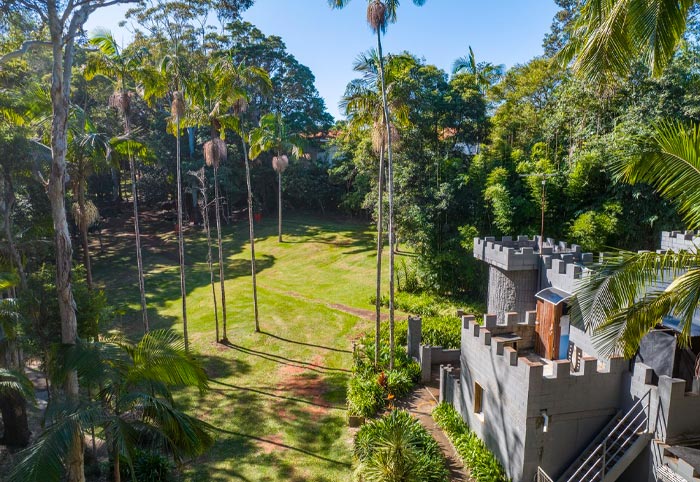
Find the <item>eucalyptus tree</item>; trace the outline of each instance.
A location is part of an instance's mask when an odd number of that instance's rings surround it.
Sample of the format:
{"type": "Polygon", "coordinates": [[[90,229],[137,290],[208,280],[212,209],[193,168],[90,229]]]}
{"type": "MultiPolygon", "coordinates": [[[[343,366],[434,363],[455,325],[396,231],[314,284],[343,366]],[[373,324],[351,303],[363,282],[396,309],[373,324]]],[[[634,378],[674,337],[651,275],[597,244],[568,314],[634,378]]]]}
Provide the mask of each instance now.
{"type": "MultiPolygon", "coordinates": [[[[84,76],[89,80],[99,75],[111,81],[114,87],[114,91],[109,100],[110,107],[115,108],[121,116],[124,128],[124,137],[129,141],[132,135],[130,121],[132,94],[136,90],[134,79],[138,77],[146,53],[142,48],[131,51],[121,48],[115,40],[110,31],[98,30],[92,34],[89,43],[98,49],[88,56],[84,72],[84,76]]],[[[145,333],[149,331],[149,326],[145,290],[145,280],[143,270],[142,248],[141,247],[137,181],[134,154],[127,142],[127,156],[129,164],[131,182],[138,278],[143,325],[145,333]]]]}
{"type": "MultiPolygon", "coordinates": [[[[581,316],[604,352],[633,355],[644,335],[669,314],[679,318],[683,342],[688,343],[693,319],[700,297],[700,254],[696,249],[688,252],[658,254],[654,253],[620,253],[607,257],[590,278],[576,292],[581,310],[573,315],[581,316]]],[[[621,0],[616,2],[592,0],[584,4],[574,25],[569,44],[558,55],[565,61],[573,60],[571,65],[574,73],[590,81],[608,84],[630,73],[636,63],[641,61],[655,77],[660,75],[673,57],[685,33],[691,9],[699,2],[692,0],[673,1],[661,0],[621,0]]],[[[689,229],[700,229],[700,178],[697,174],[700,169],[700,126],[686,126],[676,122],[663,122],[654,126],[654,133],[643,154],[615,161],[614,170],[619,178],[633,183],[642,182],[651,184],[661,196],[675,203],[689,229]]]]}
{"type": "Polygon", "coordinates": [[[249,239],[251,247],[251,269],[255,325],[255,331],[260,332],[257,292],[255,252],[254,217],[253,210],[253,196],[250,172],[249,145],[251,140],[250,133],[251,116],[248,111],[249,101],[254,94],[268,94],[272,89],[272,84],[266,71],[258,67],[250,66],[243,62],[238,64],[231,56],[226,56],[221,59],[219,74],[221,81],[235,87],[236,98],[231,107],[231,111],[236,121],[231,123],[231,127],[240,138],[246,173],[247,198],[249,230],[249,239]]]}
{"type": "Polygon", "coordinates": [[[261,118],[258,127],[251,132],[251,158],[255,160],[262,152],[270,150],[274,152],[272,159],[272,166],[278,176],[278,242],[282,242],[282,174],[286,169],[289,163],[288,153],[298,159],[304,155],[303,148],[303,140],[300,136],[289,133],[281,113],[270,113],[261,118]]]}
{"type": "MultiPolygon", "coordinates": [[[[363,74],[363,77],[350,82],[340,103],[340,107],[345,111],[349,119],[349,125],[351,129],[370,130],[373,148],[379,157],[377,181],[378,188],[377,225],[377,248],[375,310],[376,314],[375,323],[375,365],[379,364],[382,293],[381,288],[383,243],[384,213],[385,152],[387,144],[386,121],[380,89],[381,85],[379,77],[379,61],[376,49],[359,55],[354,64],[354,70],[363,74]]],[[[387,69],[386,82],[389,102],[394,116],[405,120],[406,116],[405,104],[401,102],[397,96],[393,95],[395,82],[391,69],[387,69]]],[[[398,137],[398,131],[392,121],[390,128],[394,142],[398,137]]]]}
{"type": "MultiPolygon", "coordinates": [[[[396,23],[399,0],[368,0],[367,12],[367,22],[377,37],[377,50],[379,62],[379,75],[381,87],[383,109],[385,119],[391,119],[385,80],[384,63],[381,38],[390,23],[396,23]]],[[[390,336],[390,369],[394,364],[394,305],[395,291],[394,274],[395,256],[394,247],[395,239],[394,220],[393,159],[391,129],[389,122],[385,122],[386,136],[388,171],[389,228],[390,262],[390,281],[389,314],[390,336]]],[[[331,8],[344,8],[350,0],[328,0],[331,8]]],[[[415,5],[422,6],[426,0],[412,0],[415,5]]]]}
{"type": "Polygon", "coordinates": [[[66,404],[52,398],[47,409],[47,427],[34,444],[18,454],[19,461],[10,469],[8,480],[14,482],[61,480],[67,449],[93,425],[101,427],[105,435],[107,449],[113,464],[113,480],[121,481],[120,461],[124,459],[133,475],[135,450],[146,443],[153,449],[172,455],[177,461],[203,453],[213,442],[212,427],[176,407],[171,396],[174,389],[192,387],[203,393],[208,387],[208,378],[200,362],[188,355],[180,336],[168,330],[155,330],[145,334],[139,342],[133,343],[121,337],[110,337],[98,342],[83,342],[60,349],[61,364],[52,370],[52,377],[59,380],[65,377],[68,370],[76,371],[83,382],[100,388],[95,397],[78,404],[66,404]]]}
{"type": "MultiPolygon", "coordinates": [[[[0,9],[7,11],[20,11],[36,18],[39,25],[48,29],[49,41],[39,38],[27,39],[18,50],[0,56],[0,66],[36,48],[50,48],[52,53],[51,70],[51,87],[50,91],[52,108],[51,141],[52,162],[47,187],[55,233],[56,261],[56,286],[62,324],[61,341],[65,344],[75,344],[77,337],[77,322],[71,282],[72,258],[72,247],[66,215],[65,196],[67,135],[72,73],[76,39],[91,14],[102,7],[122,3],[127,3],[131,0],[85,0],[77,2],[48,2],[37,0],[16,1],[12,0],[0,0],[0,9]]],[[[83,441],[76,439],[71,446],[66,462],[68,480],[82,482],[84,477],[83,441]]],[[[79,395],[78,373],[72,372],[65,379],[64,389],[67,396],[72,399],[77,399],[79,395]]]]}

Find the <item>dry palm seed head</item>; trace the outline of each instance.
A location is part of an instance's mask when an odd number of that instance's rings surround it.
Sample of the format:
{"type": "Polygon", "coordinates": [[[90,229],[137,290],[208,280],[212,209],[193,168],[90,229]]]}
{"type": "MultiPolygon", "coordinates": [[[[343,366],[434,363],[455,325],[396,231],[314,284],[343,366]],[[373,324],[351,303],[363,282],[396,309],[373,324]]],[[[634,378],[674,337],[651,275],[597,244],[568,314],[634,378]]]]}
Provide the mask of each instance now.
{"type": "Polygon", "coordinates": [[[179,91],[175,91],[172,95],[171,115],[175,118],[183,118],[185,111],[185,104],[183,94],[179,91]]]}
{"type": "Polygon", "coordinates": [[[234,102],[232,109],[233,109],[234,115],[238,116],[246,112],[248,107],[248,103],[245,98],[240,98],[234,102]]]}
{"type": "Polygon", "coordinates": [[[219,160],[218,145],[212,140],[208,140],[210,141],[205,142],[203,148],[204,152],[204,156],[206,165],[210,167],[213,166],[218,168],[219,160]]]}
{"type": "Polygon", "coordinates": [[[378,0],[373,0],[368,4],[367,11],[367,22],[375,32],[384,28],[387,18],[387,7],[382,1],[378,0]]]}
{"type": "Polygon", "coordinates": [[[220,138],[216,138],[212,141],[217,145],[218,152],[218,156],[219,162],[223,163],[227,161],[227,147],[225,141],[220,138]]]}
{"type": "Polygon", "coordinates": [[[121,115],[128,114],[130,107],[130,98],[128,92],[119,91],[121,92],[115,92],[111,95],[110,95],[108,103],[109,107],[117,109],[121,115]]]}
{"type": "Polygon", "coordinates": [[[272,167],[276,172],[281,173],[285,171],[288,166],[289,162],[288,158],[285,154],[280,156],[274,156],[272,159],[272,167]]]}

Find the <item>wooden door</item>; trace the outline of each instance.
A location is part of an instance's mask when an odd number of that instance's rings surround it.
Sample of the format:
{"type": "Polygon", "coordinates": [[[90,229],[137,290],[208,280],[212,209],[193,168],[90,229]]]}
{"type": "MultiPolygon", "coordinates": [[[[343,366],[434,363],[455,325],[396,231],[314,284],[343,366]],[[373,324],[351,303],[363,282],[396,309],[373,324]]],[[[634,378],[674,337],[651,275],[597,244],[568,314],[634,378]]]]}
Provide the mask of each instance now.
{"type": "Polygon", "coordinates": [[[538,300],[537,306],[536,344],[535,348],[538,355],[551,360],[559,359],[559,349],[561,333],[560,320],[563,310],[563,304],[555,305],[546,301],[538,300]]]}

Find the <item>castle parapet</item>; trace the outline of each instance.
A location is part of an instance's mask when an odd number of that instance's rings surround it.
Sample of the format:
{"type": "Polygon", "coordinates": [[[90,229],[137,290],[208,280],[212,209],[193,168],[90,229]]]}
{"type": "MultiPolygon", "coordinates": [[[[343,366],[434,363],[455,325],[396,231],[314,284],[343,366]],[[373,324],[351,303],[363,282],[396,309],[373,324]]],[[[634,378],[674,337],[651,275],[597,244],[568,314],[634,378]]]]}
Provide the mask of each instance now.
{"type": "Polygon", "coordinates": [[[670,231],[672,232],[663,231],[661,235],[661,243],[660,247],[661,251],[673,251],[677,252],[682,250],[689,251],[697,251],[700,246],[700,231],[670,231]]]}

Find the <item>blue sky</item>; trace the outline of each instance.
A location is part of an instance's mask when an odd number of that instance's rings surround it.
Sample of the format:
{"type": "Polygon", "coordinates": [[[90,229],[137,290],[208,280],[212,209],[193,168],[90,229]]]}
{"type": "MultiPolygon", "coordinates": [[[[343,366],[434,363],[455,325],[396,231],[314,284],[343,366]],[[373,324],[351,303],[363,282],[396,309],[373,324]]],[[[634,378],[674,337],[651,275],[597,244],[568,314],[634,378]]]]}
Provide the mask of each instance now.
{"type": "MultiPolygon", "coordinates": [[[[455,59],[466,54],[469,44],[473,49],[478,61],[488,61],[509,66],[524,62],[542,53],[542,39],[549,28],[557,9],[553,0],[426,0],[424,7],[417,7],[409,0],[402,0],[398,15],[398,22],[390,26],[383,40],[384,52],[398,52],[406,50],[430,63],[448,71],[455,59]]],[[[331,10],[325,0],[256,0],[255,5],[244,14],[244,19],[254,24],[266,34],[280,36],[286,44],[288,50],[302,63],[310,67],[316,78],[316,85],[330,113],[337,118],[342,118],[337,105],[348,82],[355,77],[351,65],[358,54],[375,46],[376,40],[365,21],[366,0],[352,0],[344,10],[331,10]]],[[[118,23],[123,17],[124,7],[119,5],[96,12],[86,25],[88,31],[99,26],[111,29],[117,38],[128,38],[128,34],[119,30],[118,23]]]]}

